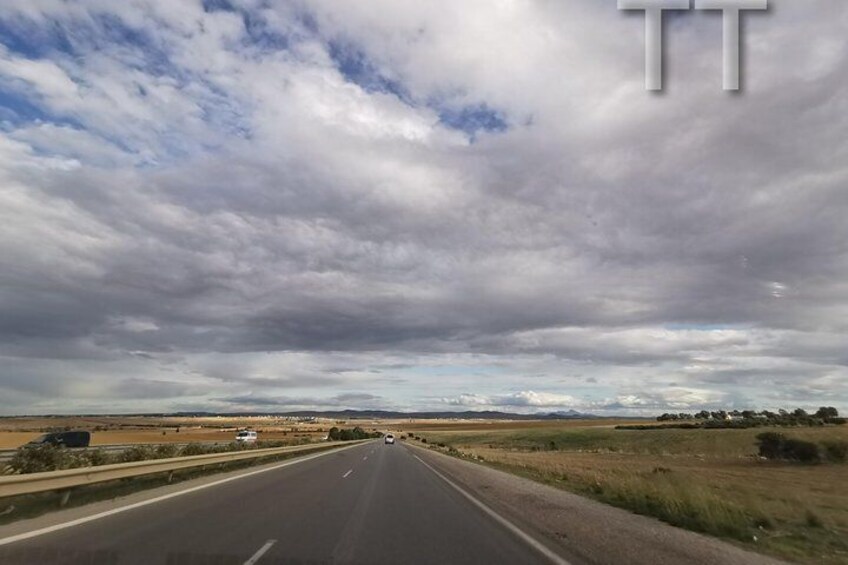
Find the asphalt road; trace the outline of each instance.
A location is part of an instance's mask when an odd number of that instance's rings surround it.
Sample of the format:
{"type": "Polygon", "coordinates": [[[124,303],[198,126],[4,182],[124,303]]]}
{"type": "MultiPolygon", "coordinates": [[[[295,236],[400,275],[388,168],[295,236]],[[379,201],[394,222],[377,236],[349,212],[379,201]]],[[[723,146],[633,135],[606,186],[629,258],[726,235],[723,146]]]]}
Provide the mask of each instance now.
{"type": "Polygon", "coordinates": [[[194,492],[40,536],[0,546],[0,564],[150,564],[188,565],[348,563],[353,564],[519,564],[549,562],[538,551],[456,491],[404,446],[374,442],[194,492]]]}

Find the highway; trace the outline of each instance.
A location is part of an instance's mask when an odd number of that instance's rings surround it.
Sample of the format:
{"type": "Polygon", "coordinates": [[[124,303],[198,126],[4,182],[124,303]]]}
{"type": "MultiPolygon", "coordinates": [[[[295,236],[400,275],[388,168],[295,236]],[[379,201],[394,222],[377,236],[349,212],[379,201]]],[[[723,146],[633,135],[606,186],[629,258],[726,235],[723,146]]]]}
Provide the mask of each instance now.
{"type": "Polygon", "coordinates": [[[349,563],[354,564],[523,564],[552,562],[536,546],[463,495],[402,444],[388,445],[372,442],[178,496],[32,538],[0,545],[0,564],[151,564],[188,565],[349,563]]]}

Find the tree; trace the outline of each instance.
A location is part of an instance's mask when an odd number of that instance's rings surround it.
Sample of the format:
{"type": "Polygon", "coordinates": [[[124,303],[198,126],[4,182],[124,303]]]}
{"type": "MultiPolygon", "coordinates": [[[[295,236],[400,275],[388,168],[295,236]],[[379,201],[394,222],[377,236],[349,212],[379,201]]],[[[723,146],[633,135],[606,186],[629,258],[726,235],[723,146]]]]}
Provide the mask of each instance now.
{"type": "Polygon", "coordinates": [[[821,407],[815,412],[814,416],[822,419],[826,420],[830,418],[835,418],[839,416],[838,410],[833,407],[821,407]]]}
{"type": "Polygon", "coordinates": [[[797,408],[793,411],[792,415],[799,419],[803,419],[809,417],[806,411],[801,408],[797,408]]]}

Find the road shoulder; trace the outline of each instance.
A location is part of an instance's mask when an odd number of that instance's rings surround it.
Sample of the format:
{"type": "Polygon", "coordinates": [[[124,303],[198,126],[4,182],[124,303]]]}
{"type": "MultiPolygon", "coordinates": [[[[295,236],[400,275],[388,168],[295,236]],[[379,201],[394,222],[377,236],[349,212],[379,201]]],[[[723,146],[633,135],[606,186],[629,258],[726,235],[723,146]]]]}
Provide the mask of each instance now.
{"type": "Polygon", "coordinates": [[[476,463],[466,461],[404,442],[418,456],[496,512],[547,544],[556,547],[573,562],[660,565],[675,565],[682,563],[714,564],[741,563],[756,565],[775,565],[783,562],[739,548],[726,542],[671,526],[650,517],[642,516],[476,463]]]}

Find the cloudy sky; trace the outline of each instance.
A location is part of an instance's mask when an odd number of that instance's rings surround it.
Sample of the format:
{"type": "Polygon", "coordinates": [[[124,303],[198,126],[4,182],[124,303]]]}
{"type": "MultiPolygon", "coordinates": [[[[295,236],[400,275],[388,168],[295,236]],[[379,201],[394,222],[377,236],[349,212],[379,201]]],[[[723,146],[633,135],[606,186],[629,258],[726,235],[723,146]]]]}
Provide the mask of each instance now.
{"type": "Polygon", "coordinates": [[[126,0],[5,0],[0,15],[0,414],[30,413],[329,408],[562,410],[635,415],[708,408],[848,406],[848,4],[840,0],[772,0],[770,12],[745,16],[746,59],[743,94],[721,91],[721,14],[682,11],[667,17],[666,91],[660,96],[644,91],[642,14],[618,12],[615,0],[126,0]]]}

